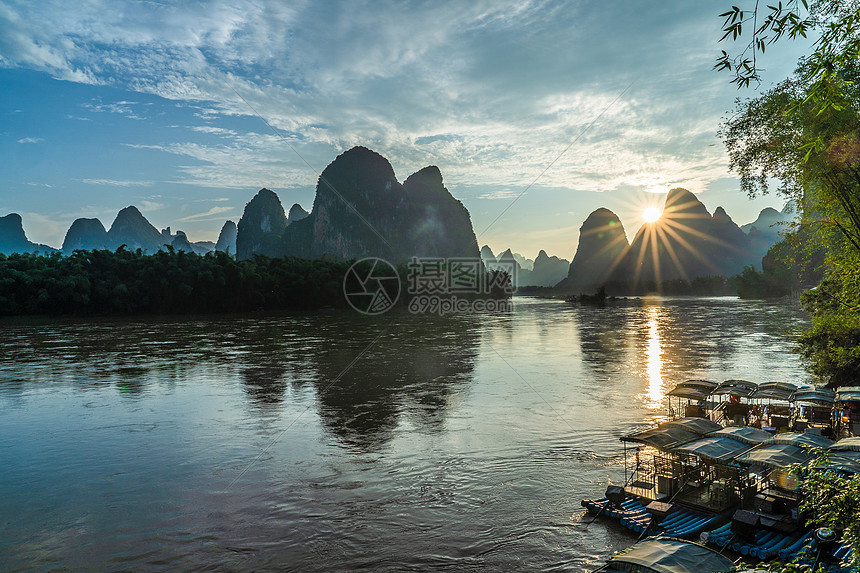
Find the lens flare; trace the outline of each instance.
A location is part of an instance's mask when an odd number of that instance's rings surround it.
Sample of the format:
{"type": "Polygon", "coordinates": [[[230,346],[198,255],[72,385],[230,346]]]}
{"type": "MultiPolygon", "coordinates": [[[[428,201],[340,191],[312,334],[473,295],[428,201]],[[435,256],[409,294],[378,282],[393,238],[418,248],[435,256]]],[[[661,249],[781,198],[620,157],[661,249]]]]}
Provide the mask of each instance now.
{"type": "Polygon", "coordinates": [[[643,212],[642,216],[644,220],[648,223],[654,223],[659,219],[662,214],[660,210],[656,207],[649,207],[643,212]]]}

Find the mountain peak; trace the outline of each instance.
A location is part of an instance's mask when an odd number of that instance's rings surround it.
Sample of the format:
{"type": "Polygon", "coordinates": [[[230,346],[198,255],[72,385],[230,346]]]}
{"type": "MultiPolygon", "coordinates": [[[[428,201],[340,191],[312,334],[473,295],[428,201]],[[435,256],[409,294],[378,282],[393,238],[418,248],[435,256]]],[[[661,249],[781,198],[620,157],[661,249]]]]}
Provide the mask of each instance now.
{"type": "Polygon", "coordinates": [[[112,250],[124,244],[131,250],[140,248],[145,251],[154,252],[160,249],[165,241],[161,232],[151,224],[135,206],[129,206],[119,211],[107,234],[107,246],[112,250]]]}
{"type": "Polygon", "coordinates": [[[663,210],[664,216],[671,218],[672,214],[683,213],[687,216],[704,217],[710,217],[710,215],[702,202],[691,192],[682,188],[674,188],[668,192],[663,210]]]}

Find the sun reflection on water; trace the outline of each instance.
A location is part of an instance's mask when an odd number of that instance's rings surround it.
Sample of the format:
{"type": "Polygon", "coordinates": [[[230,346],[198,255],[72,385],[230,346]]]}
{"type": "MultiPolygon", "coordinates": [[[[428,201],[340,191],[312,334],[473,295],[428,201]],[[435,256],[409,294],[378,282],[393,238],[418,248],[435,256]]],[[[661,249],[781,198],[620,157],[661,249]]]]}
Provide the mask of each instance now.
{"type": "Polygon", "coordinates": [[[647,405],[653,408],[660,407],[665,396],[662,375],[663,360],[662,357],[663,352],[658,322],[659,308],[653,307],[648,309],[646,363],[648,384],[647,397],[650,403],[647,405]]]}

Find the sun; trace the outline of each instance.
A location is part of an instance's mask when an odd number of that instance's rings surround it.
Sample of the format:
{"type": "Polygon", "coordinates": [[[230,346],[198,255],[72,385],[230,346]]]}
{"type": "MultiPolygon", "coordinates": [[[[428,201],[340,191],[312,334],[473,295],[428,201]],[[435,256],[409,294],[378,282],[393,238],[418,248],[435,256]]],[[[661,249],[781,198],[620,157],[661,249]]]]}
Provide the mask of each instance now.
{"type": "Polygon", "coordinates": [[[644,211],[642,215],[644,220],[648,223],[652,223],[656,221],[661,217],[662,213],[658,208],[654,207],[649,207],[644,211]]]}

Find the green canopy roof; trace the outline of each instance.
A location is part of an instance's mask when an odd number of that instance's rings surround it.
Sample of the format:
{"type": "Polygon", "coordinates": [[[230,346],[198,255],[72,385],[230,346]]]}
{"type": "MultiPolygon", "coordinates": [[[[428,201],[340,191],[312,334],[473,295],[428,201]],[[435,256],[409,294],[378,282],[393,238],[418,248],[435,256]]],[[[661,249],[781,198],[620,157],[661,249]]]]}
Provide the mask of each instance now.
{"type": "Polygon", "coordinates": [[[622,437],[622,441],[641,443],[664,450],[701,438],[700,434],[692,432],[681,427],[673,426],[662,426],[622,437]]]}
{"type": "Polygon", "coordinates": [[[813,456],[806,450],[795,445],[787,444],[763,444],[752,449],[738,456],[734,461],[750,465],[759,465],[774,468],[783,469],[798,463],[802,464],[808,462],[813,456]]]}
{"type": "Polygon", "coordinates": [[[757,384],[744,380],[730,379],[719,384],[716,389],[713,390],[712,395],[732,395],[740,397],[748,397],[758,388],[757,384]]]}
{"type": "Polygon", "coordinates": [[[795,385],[787,382],[767,382],[759,385],[758,388],[750,397],[756,399],[773,399],[785,401],[790,401],[797,388],[795,385]]]}
{"type": "Polygon", "coordinates": [[[673,452],[682,454],[693,455],[707,460],[719,462],[728,462],[751,448],[750,444],[743,443],[728,437],[707,437],[672,448],[673,452]]]}
{"type": "Polygon", "coordinates": [[[642,443],[663,450],[667,450],[679,445],[698,439],[706,434],[721,428],[721,426],[705,418],[690,417],[670,421],[653,428],[622,437],[622,441],[642,443]]]}
{"type": "Polygon", "coordinates": [[[824,388],[804,387],[798,389],[795,393],[794,399],[798,402],[807,402],[822,405],[832,405],[835,401],[836,397],[836,393],[832,390],[824,388]]]}
{"type": "Polygon", "coordinates": [[[806,433],[787,432],[779,434],[769,438],[765,443],[770,444],[787,444],[802,447],[814,447],[827,448],[833,445],[834,441],[822,436],[806,433]]]}
{"type": "Polygon", "coordinates": [[[855,436],[853,437],[844,438],[829,446],[829,450],[834,451],[860,451],[860,437],[855,436]]]}
{"type": "Polygon", "coordinates": [[[673,420],[660,425],[679,427],[683,428],[687,430],[704,436],[708,433],[718,430],[723,426],[705,418],[693,417],[687,417],[673,420]]]}
{"type": "Polygon", "coordinates": [[[667,395],[670,396],[689,399],[702,400],[706,399],[710,394],[709,390],[697,387],[682,386],[680,384],[668,392],[667,395]]]}
{"type": "Polygon", "coordinates": [[[757,445],[774,437],[769,433],[759,429],[745,426],[738,426],[736,427],[726,427],[706,435],[710,437],[727,437],[751,445],[757,445]]]}
{"type": "Polygon", "coordinates": [[[671,538],[662,538],[658,539],[650,539],[640,542],[612,557],[604,570],[616,570],[646,573],[701,573],[705,572],[720,573],[731,571],[734,564],[731,560],[704,546],[694,543],[671,538]]]}

